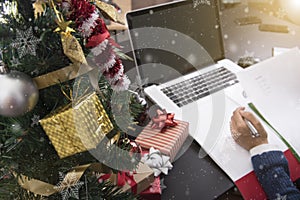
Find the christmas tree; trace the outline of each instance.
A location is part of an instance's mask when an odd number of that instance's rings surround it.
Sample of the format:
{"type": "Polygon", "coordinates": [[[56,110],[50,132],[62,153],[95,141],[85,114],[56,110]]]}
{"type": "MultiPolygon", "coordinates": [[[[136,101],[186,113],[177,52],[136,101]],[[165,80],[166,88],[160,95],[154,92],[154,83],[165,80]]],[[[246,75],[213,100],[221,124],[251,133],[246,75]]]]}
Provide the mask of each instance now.
{"type": "Polygon", "coordinates": [[[33,2],[29,0],[7,0],[1,3],[0,27],[1,37],[0,48],[1,52],[0,79],[0,199],[134,199],[136,195],[122,191],[109,182],[100,182],[97,175],[98,171],[87,167],[96,163],[111,169],[115,172],[123,170],[133,170],[137,167],[140,157],[138,152],[131,144],[128,134],[140,120],[145,108],[136,94],[128,90],[130,82],[124,73],[124,67],[121,60],[128,57],[121,53],[120,46],[111,38],[104,21],[104,17],[118,22],[118,18],[113,7],[96,0],[37,0],[33,2]],[[47,185],[55,185],[55,191],[46,190],[47,185]],[[80,166],[86,166],[83,171],[80,166]]]}

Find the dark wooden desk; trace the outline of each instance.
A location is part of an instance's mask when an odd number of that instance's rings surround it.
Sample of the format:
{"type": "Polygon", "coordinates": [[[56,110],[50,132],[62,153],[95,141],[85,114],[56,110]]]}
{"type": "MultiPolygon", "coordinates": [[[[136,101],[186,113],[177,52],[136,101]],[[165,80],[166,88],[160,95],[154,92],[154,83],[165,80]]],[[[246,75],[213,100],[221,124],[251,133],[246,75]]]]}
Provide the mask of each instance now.
{"type": "MultiPolygon", "coordinates": [[[[189,137],[184,144],[188,147],[183,147],[184,153],[183,155],[179,155],[180,157],[173,164],[173,168],[167,176],[162,176],[164,185],[166,185],[167,188],[163,190],[162,195],[162,200],[183,200],[181,199],[190,200],[201,200],[224,199],[220,196],[225,193],[232,188],[233,188],[234,184],[215,163],[211,159],[208,155],[203,157],[199,156],[200,146],[189,137]]],[[[223,198],[227,199],[231,194],[223,198]]],[[[234,198],[229,198],[232,200],[234,198]]]]}

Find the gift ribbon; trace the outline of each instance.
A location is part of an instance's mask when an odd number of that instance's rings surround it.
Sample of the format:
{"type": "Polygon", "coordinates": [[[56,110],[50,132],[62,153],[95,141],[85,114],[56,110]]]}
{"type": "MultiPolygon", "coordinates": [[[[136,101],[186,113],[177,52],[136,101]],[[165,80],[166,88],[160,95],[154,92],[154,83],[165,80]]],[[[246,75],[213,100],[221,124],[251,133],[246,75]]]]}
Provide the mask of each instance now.
{"type": "MultiPolygon", "coordinates": [[[[23,175],[21,175],[17,177],[19,185],[26,190],[31,192],[37,195],[45,196],[47,197],[54,194],[59,192],[61,190],[58,190],[57,186],[48,183],[35,179],[33,179],[23,175]]],[[[83,175],[85,171],[89,168],[93,171],[99,173],[103,173],[107,176],[111,176],[111,169],[110,169],[106,166],[100,163],[90,163],[92,164],[88,164],[75,167],[68,173],[67,174],[64,179],[60,184],[61,185],[69,185],[73,183],[77,183],[83,175]],[[72,177],[72,180],[68,179],[72,177]]],[[[132,178],[128,172],[126,177],[125,175],[125,180],[131,186],[132,186],[132,192],[137,191],[137,184],[132,175],[132,178]]],[[[150,169],[145,165],[141,165],[137,170],[136,173],[146,173],[151,174],[152,170],[150,169]]],[[[151,183],[153,180],[149,179],[151,183]]],[[[121,175],[121,177],[124,177],[124,175],[121,175]]],[[[15,173],[14,175],[17,176],[15,173]]]]}
{"type": "Polygon", "coordinates": [[[158,109],[157,111],[157,115],[156,116],[152,118],[152,123],[151,128],[155,128],[160,129],[160,132],[164,132],[166,128],[170,127],[174,127],[174,126],[178,125],[177,122],[174,121],[174,118],[175,114],[173,113],[167,113],[165,109],[161,110],[158,109]]]}
{"type": "Polygon", "coordinates": [[[172,169],[173,167],[173,166],[170,161],[170,157],[162,154],[158,149],[154,149],[152,146],[149,151],[149,153],[144,154],[141,160],[141,161],[149,166],[154,171],[154,175],[155,177],[160,175],[162,171],[166,176],[168,174],[168,170],[172,169]]]}
{"type": "MultiPolygon", "coordinates": [[[[117,174],[117,178],[116,182],[117,186],[122,187],[126,184],[126,183],[130,185],[132,193],[137,194],[137,184],[135,180],[134,181],[134,176],[132,175],[128,172],[118,172],[117,174]]],[[[105,174],[101,176],[100,176],[99,180],[110,180],[111,182],[115,182],[114,179],[116,177],[112,176],[115,174],[111,174],[111,173],[109,174],[105,174]]]]}
{"type": "MultiPolygon", "coordinates": [[[[18,182],[20,186],[29,191],[35,194],[43,196],[49,196],[59,192],[61,190],[58,190],[56,186],[39,180],[29,178],[29,177],[22,175],[21,174],[18,178],[18,182]]],[[[106,173],[110,170],[107,167],[99,163],[94,163],[92,164],[88,164],[80,166],[74,167],[73,170],[68,173],[67,174],[64,179],[61,185],[69,185],[73,183],[77,183],[84,173],[88,168],[92,168],[93,170],[99,172],[106,173]]]]}
{"type": "Polygon", "coordinates": [[[127,172],[119,172],[118,174],[117,183],[118,185],[123,186],[127,183],[131,186],[131,189],[134,194],[138,193],[137,192],[137,184],[135,180],[134,179],[133,175],[129,175],[131,174],[127,172]]]}
{"type": "Polygon", "coordinates": [[[71,33],[76,31],[69,27],[72,21],[65,21],[63,15],[56,9],[56,5],[54,4],[53,0],[49,0],[49,6],[52,8],[56,15],[56,22],[58,26],[55,30],[55,32],[60,32],[61,40],[63,48],[64,54],[70,59],[73,64],[68,66],[64,68],[48,74],[38,77],[34,79],[36,82],[39,89],[42,89],[55,84],[73,79],[83,74],[88,73],[89,78],[92,86],[103,99],[104,97],[101,91],[98,84],[98,80],[99,70],[88,65],[84,53],[80,44],[77,40],[71,33]]]}
{"type": "Polygon", "coordinates": [[[77,104],[75,103],[79,102],[88,96],[89,90],[91,88],[87,87],[86,87],[84,91],[82,92],[81,97],[78,97],[79,91],[79,89],[83,88],[81,86],[81,85],[83,78],[82,76],[80,79],[79,77],[79,80],[75,83],[74,84],[73,88],[77,89],[76,90],[75,92],[70,88],[68,88],[69,92],[69,94],[66,94],[68,93],[64,90],[65,89],[61,87],[60,89],[63,94],[68,100],[74,104],[77,104]]]}

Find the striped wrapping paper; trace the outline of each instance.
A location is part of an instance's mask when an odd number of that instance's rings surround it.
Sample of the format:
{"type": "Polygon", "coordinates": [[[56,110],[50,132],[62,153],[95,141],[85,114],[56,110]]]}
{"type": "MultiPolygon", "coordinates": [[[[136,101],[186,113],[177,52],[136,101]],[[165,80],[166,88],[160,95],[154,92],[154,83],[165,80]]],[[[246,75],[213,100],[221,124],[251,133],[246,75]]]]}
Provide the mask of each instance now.
{"type": "Polygon", "coordinates": [[[177,120],[175,121],[179,124],[176,126],[167,128],[162,134],[159,129],[157,129],[151,128],[151,123],[148,124],[138,136],[135,141],[142,147],[148,149],[150,149],[150,147],[154,147],[154,148],[159,150],[164,154],[170,157],[170,161],[173,162],[176,155],[180,149],[188,135],[189,123],[184,121],[177,120]]]}

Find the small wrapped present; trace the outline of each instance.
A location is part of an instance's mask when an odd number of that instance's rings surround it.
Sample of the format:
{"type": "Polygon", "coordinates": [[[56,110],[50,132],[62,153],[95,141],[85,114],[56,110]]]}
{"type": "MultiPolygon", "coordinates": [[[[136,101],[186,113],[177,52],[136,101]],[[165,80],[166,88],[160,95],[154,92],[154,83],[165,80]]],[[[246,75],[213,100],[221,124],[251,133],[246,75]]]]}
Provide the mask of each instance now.
{"type": "Polygon", "coordinates": [[[155,117],[142,131],[138,136],[135,141],[142,147],[148,149],[152,147],[159,150],[164,154],[171,157],[170,158],[171,163],[183,144],[188,135],[189,123],[184,121],[178,120],[173,119],[174,115],[164,111],[162,112],[158,112],[158,116],[155,117]]]}
{"type": "Polygon", "coordinates": [[[104,137],[108,133],[114,128],[111,122],[96,93],[93,93],[88,96],[78,103],[74,105],[70,104],[64,107],[59,108],[52,113],[48,116],[39,121],[51,141],[57,152],[60,158],[62,158],[73,155],[80,152],[95,148],[104,137]]]}
{"type": "Polygon", "coordinates": [[[154,181],[154,182],[151,183],[151,186],[139,194],[141,198],[141,199],[146,200],[161,200],[161,194],[162,192],[160,182],[160,177],[156,177],[154,181]]]}
{"type": "Polygon", "coordinates": [[[130,191],[135,194],[139,194],[143,191],[150,187],[154,180],[154,175],[152,169],[147,166],[146,164],[140,163],[139,164],[137,170],[133,172],[120,172],[117,174],[105,174],[100,176],[99,179],[100,183],[102,181],[108,180],[115,184],[116,186],[121,187],[122,192],[130,192],[130,191]]]}

